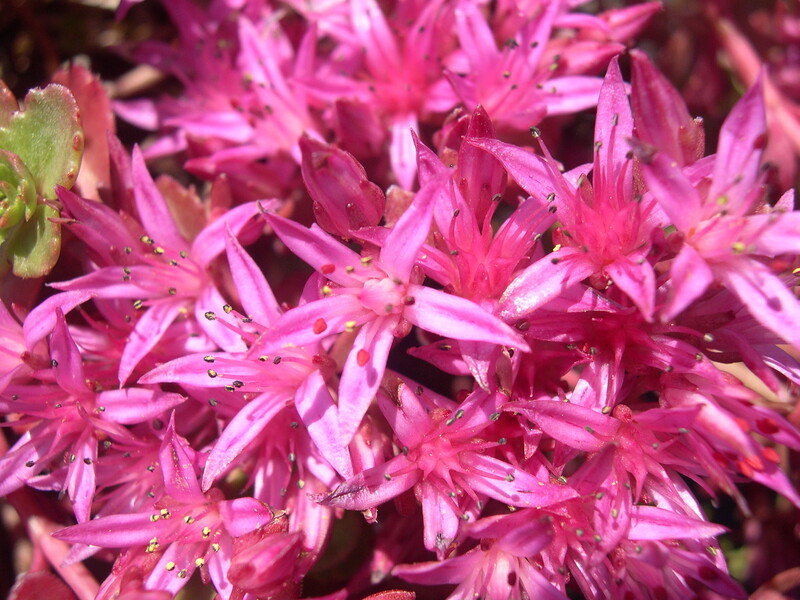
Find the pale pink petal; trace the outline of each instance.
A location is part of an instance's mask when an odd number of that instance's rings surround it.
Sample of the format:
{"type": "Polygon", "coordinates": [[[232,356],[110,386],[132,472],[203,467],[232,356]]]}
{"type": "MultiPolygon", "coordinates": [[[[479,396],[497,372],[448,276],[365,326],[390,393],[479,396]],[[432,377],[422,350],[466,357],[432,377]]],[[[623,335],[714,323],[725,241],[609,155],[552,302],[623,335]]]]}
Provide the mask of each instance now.
{"type": "Polygon", "coordinates": [[[671,276],[670,281],[672,285],[667,303],[661,310],[661,317],[663,321],[670,321],[704,293],[714,280],[712,269],[690,244],[684,244],[672,263],[670,272],[671,276]]]}
{"type": "Polygon", "coordinates": [[[401,187],[407,190],[412,190],[416,174],[416,150],[411,131],[418,132],[419,128],[415,112],[396,116],[390,124],[390,142],[389,151],[391,168],[401,187]]]}
{"type": "Polygon", "coordinates": [[[604,267],[605,271],[617,287],[623,291],[637,307],[646,321],[652,321],[655,299],[655,277],[652,266],[642,254],[633,254],[627,256],[621,255],[613,262],[604,267]]]}
{"type": "Polygon", "coordinates": [[[159,301],[150,306],[140,317],[129,337],[122,354],[120,361],[118,374],[120,385],[124,385],[140,361],[156,346],[170,326],[183,310],[183,305],[181,301],[159,301]]]}
{"type": "Polygon", "coordinates": [[[393,319],[377,319],[366,325],[360,330],[346,361],[340,380],[339,391],[339,423],[343,444],[349,443],[359,426],[364,415],[369,407],[382,380],[390,348],[394,339],[393,330],[397,322],[393,319]]]}
{"type": "Polygon", "coordinates": [[[73,445],[72,450],[75,459],[70,462],[66,479],[68,495],[73,505],[73,510],[78,523],[85,523],[90,519],[92,502],[95,490],[95,463],[97,459],[97,439],[90,434],[82,436],[80,443],[73,445]]]}
{"type": "Polygon", "coordinates": [[[167,205],[161,193],[156,186],[148,171],[138,146],[133,149],[131,164],[131,174],[133,181],[134,201],[139,215],[139,220],[156,243],[176,251],[188,249],[188,244],[179,232],[167,205]]]}
{"type": "Polygon", "coordinates": [[[231,465],[252,441],[258,437],[274,416],[285,408],[284,397],[265,392],[252,400],[232,419],[220,436],[208,457],[205,467],[202,480],[202,489],[206,491],[211,488],[217,478],[229,469],[231,465]]]}
{"type": "Polygon", "coordinates": [[[404,317],[419,327],[446,337],[461,340],[473,340],[516,348],[529,352],[528,346],[520,334],[472,301],[464,298],[431,288],[417,285],[409,285],[407,294],[415,299],[414,304],[405,307],[404,317]]]}
{"type": "Polygon", "coordinates": [[[194,312],[195,318],[205,334],[221,348],[230,352],[240,352],[246,350],[246,345],[240,334],[235,331],[239,326],[236,317],[222,308],[227,304],[217,288],[211,285],[207,285],[201,291],[194,305],[194,312]],[[209,312],[213,312],[215,317],[212,321],[205,316],[209,312]],[[227,327],[218,321],[227,321],[234,329],[227,327]]]}
{"type": "Polygon", "coordinates": [[[796,347],[800,347],[800,303],[794,293],[762,263],[742,256],[740,260],[732,261],[728,264],[714,266],[714,273],[747,307],[749,311],[760,323],[780,337],[796,347]]]}
{"type": "Polygon", "coordinates": [[[700,520],[695,517],[677,514],[668,510],[653,506],[637,505],[632,508],[632,525],[627,537],[632,540],[697,539],[713,537],[726,532],[726,528],[720,525],[700,520]]]}
{"type": "Polygon", "coordinates": [[[159,462],[164,482],[164,489],[167,495],[180,502],[187,504],[204,501],[203,495],[197,480],[197,473],[192,449],[188,445],[186,441],[179,437],[175,431],[174,412],[170,418],[159,452],[159,462]]]}
{"type": "Polygon", "coordinates": [[[342,442],[343,437],[340,428],[337,409],[332,397],[320,372],[315,369],[298,389],[295,398],[295,406],[308,431],[309,435],[321,453],[343,478],[347,479],[353,476],[353,468],[349,452],[342,442]]]}
{"type": "Polygon", "coordinates": [[[32,351],[38,342],[52,332],[56,324],[58,311],[64,314],[68,313],[75,307],[93,297],[93,292],[86,290],[76,290],[54,295],[46,299],[34,308],[28,315],[23,324],[23,332],[27,348],[32,351]]]}
{"type": "Polygon", "coordinates": [[[226,211],[224,215],[214,221],[203,229],[193,241],[189,252],[195,262],[204,267],[225,250],[226,246],[226,231],[230,231],[237,238],[243,237],[250,243],[260,234],[265,224],[262,218],[261,210],[273,208],[276,203],[272,201],[262,201],[243,204],[226,211]]]}
{"type": "Polygon", "coordinates": [[[500,317],[507,320],[522,318],[556,297],[595,272],[596,267],[593,261],[577,248],[567,247],[553,252],[524,269],[511,283],[500,298],[500,317]]]}
{"type": "Polygon", "coordinates": [[[270,325],[280,317],[282,312],[262,271],[230,231],[225,231],[227,256],[234,282],[241,302],[247,316],[253,319],[259,324],[270,325]]]}

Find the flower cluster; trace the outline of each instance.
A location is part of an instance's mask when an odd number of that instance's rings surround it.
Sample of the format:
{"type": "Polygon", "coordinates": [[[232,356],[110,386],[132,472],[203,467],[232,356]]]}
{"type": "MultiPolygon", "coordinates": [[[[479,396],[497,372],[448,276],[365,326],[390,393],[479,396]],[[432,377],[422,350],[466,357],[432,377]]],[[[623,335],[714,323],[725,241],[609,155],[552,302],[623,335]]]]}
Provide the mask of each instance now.
{"type": "MultiPolygon", "coordinates": [[[[24,520],[39,568],[20,579],[15,598],[37,598],[54,581],[79,600],[365,598],[605,599],[744,598],[748,593],[730,572],[710,505],[729,498],[741,514],[750,514],[749,481],[800,509],[793,453],[800,450],[800,219],[792,190],[775,190],[765,156],[782,133],[770,116],[774,74],[759,72],[715,132],[691,115],[682,96],[633,41],[661,6],[653,1],[601,12],[581,12],[578,1],[467,0],[397,1],[163,0],[178,33],[170,43],[142,42],[129,55],[177,79],[178,94],[114,101],[118,116],[155,132],[143,147],[127,147],[101,125],[113,122],[83,66],[60,74],[81,111],[86,139],[83,170],[74,187],[42,190],[63,233],[62,257],[41,288],[0,302],[0,399],[5,435],[0,463],[0,493],[24,520]],[[595,117],[593,140],[575,137],[588,163],[560,154],[574,114],[589,108],[595,117]],[[163,174],[154,180],[146,160],[168,155],[179,157],[202,191],[163,174]]],[[[32,284],[9,273],[2,289],[30,289],[32,284]]],[[[119,18],[150,5],[122,0],[119,18]]]]}

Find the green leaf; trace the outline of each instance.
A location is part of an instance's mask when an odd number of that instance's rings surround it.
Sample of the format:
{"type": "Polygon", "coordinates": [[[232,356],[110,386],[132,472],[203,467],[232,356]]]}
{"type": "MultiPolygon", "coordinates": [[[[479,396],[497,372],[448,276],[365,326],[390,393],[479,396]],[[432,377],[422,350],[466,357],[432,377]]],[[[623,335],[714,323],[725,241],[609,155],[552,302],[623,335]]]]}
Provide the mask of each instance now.
{"type": "Polygon", "coordinates": [[[76,180],[83,150],[84,140],[77,103],[67,88],[53,83],[42,89],[36,88],[29,91],[19,110],[13,112],[13,97],[9,99],[6,86],[0,83],[0,148],[17,154],[33,176],[38,194],[46,199],[55,199],[55,185],[61,185],[69,189],[76,180]]]}
{"type": "MultiPolygon", "coordinates": [[[[0,235],[23,220],[29,220],[37,208],[37,197],[33,177],[17,154],[0,149],[0,235]]],[[[0,243],[5,238],[5,234],[0,237],[0,243]]]]}
{"type": "Polygon", "coordinates": [[[13,237],[6,242],[7,252],[13,266],[14,275],[24,278],[32,278],[44,276],[52,270],[56,263],[60,252],[61,240],[60,223],[50,220],[58,218],[59,214],[56,209],[48,205],[40,205],[33,218],[29,221],[20,224],[13,237]]]}

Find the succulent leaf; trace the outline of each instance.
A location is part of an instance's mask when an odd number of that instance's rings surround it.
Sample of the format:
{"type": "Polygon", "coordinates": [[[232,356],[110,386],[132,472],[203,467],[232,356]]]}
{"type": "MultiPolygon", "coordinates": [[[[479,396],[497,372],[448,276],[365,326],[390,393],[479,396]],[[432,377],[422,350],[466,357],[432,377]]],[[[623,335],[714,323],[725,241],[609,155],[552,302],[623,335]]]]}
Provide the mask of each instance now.
{"type": "Polygon", "coordinates": [[[28,221],[36,210],[37,196],[32,175],[18,155],[5,150],[0,150],[0,243],[4,240],[10,229],[23,220],[28,221]]]}
{"type": "Polygon", "coordinates": [[[42,277],[51,271],[55,265],[60,254],[61,240],[60,223],[54,221],[59,215],[58,210],[50,205],[40,205],[32,219],[19,225],[14,233],[6,243],[6,252],[13,266],[13,273],[19,277],[26,278],[42,277]]]}
{"type": "Polygon", "coordinates": [[[33,176],[38,194],[47,199],[55,199],[55,185],[61,185],[69,189],[76,179],[82,155],[84,140],[77,104],[67,87],[52,83],[43,89],[36,88],[29,91],[20,109],[15,112],[5,86],[0,87],[0,148],[17,153],[33,176]]]}

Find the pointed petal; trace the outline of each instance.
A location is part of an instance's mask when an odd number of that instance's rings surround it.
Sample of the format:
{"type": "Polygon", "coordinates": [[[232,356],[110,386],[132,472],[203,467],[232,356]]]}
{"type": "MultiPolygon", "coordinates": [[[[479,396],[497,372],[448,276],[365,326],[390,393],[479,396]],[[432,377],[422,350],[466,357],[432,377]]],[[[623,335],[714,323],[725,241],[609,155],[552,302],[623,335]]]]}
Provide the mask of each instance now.
{"type": "Polygon", "coordinates": [[[431,288],[417,285],[410,285],[407,292],[416,301],[404,309],[404,317],[419,327],[437,334],[459,340],[474,340],[517,348],[529,352],[528,346],[520,334],[472,301],[431,288]]]}
{"type": "Polygon", "coordinates": [[[156,243],[174,250],[183,250],[189,247],[185,239],[180,235],[173,218],[165,201],[149,173],[140,150],[137,145],[133,150],[131,164],[131,174],[133,181],[133,189],[134,199],[140,221],[146,230],[156,243]]]}
{"type": "Polygon", "coordinates": [[[346,362],[340,379],[339,394],[339,424],[342,436],[341,440],[342,444],[348,444],[358,428],[382,381],[390,348],[394,339],[393,332],[395,323],[386,319],[378,319],[360,329],[346,362]]]}
{"type": "Polygon", "coordinates": [[[73,510],[79,524],[89,521],[91,513],[91,507],[95,489],[95,463],[97,459],[97,439],[91,435],[85,435],[79,444],[74,445],[72,449],[76,459],[70,463],[66,480],[68,495],[73,504],[73,510]]]}
{"type": "Polygon", "coordinates": [[[440,186],[446,175],[440,175],[435,178],[427,185],[417,193],[412,203],[405,211],[390,232],[380,252],[380,261],[383,267],[393,276],[398,278],[402,281],[408,281],[421,247],[428,235],[432,221],[434,201],[440,191],[440,186]]]}
{"type": "Polygon", "coordinates": [[[705,261],[690,244],[684,244],[672,263],[670,271],[672,288],[666,305],[662,308],[661,317],[663,321],[670,321],[704,293],[707,288],[714,282],[714,276],[712,270],[705,261]]]}
{"type": "Polygon", "coordinates": [[[490,152],[501,162],[511,178],[515,180],[529,195],[541,200],[545,198],[549,193],[556,191],[550,171],[542,158],[518,146],[505,143],[498,140],[474,138],[466,141],[472,145],[490,152]]]}
{"type": "Polygon", "coordinates": [[[728,531],[725,527],[689,516],[675,513],[671,511],[653,506],[637,505],[632,508],[632,525],[627,537],[632,540],[694,539],[699,539],[717,536],[728,531]]]}
{"type": "Polygon", "coordinates": [[[241,352],[246,349],[246,345],[240,334],[217,321],[226,321],[234,327],[238,328],[236,317],[222,308],[227,304],[217,288],[212,285],[206,285],[201,291],[194,305],[195,318],[205,334],[221,348],[229,352],[241,352]],[[213,320],[209,320],[205,315],[209,312],[214,312],[217,317],[213,320]]]}
{"type": "Polygon", "coordinates": [[[56,538],[67,542],[87,544],[108,548],[122,548],[140,545],[145,547],[153,537],[157,537],[164,529],[166,521],[151,521],[149,513],[136,513],[104,517],[59,530],[51,534],[56,538]]]}
{"type": "Polygon", "coordinates": [[[419,127],[417,121],[416,113],[408,113],[404,115],[396,116],[392,121],[390,129],[391,136],[389,152],[392,171],[401,187],[408,190],[412,189],[416,174],[416,149],[411,132],[418,132],[419,127]]]}
{"type": "Polygon", "coordinates": [[[651,321],[655,302],[655,276],[652,267],[643,255],[632,254],[628,256],[618,256],[614,262],[605,266],[605,271],[613,281],[629,298],[637,307],[647,321],[651,321]]]}
{"type": "Polygon", "coordinates": [[[23,325],[23,332],[27,348],[33,350],[38,341],[45,338],[55,327],[58,309],[64,314],[69,312],[75,307],[93,297],[93,293],[85,290],[77,290],[54,295],[48,298],[42,302],[31,311],[26,318],[23,325]]]}
{"type": "Polygon", "coordinates": [[[515,278],[504,292],[500,300],[500,317],[506,321],[524,317],[595,272],[596,268],[592,260],[578,249],[567,247],[551,253],[526,268],[515,278]]]}
{"type": "Polygon", "coordinates": [[[715,265],[714,272],[727,288],[734,292],[747,307],[750,313],[764,326],[794,346],[800,348],[800,303],[794,293],[764,265],[757,261],[746,258],[723,265],[715,265]]]}
{"type": "Polygon", "coordinates": [[[240,299],[247,316],[264,325],[271,325],[282,313],[272,291],[261,270],[255,262],[244,249],[229,229],[225,231],[227,256],[234,282],[240,299]]]}
{"type": "Polygon", "coordinates": [[[756,82],[732,109],[721,128],[712,181],[707,198],[712,205],[722,198],[726,198],[726,204],[733,212],[742,213],[751,207],[742,205],[748,198],[758,176],[758,169],[765,143],[766,127],[762,80],[760,76],[756,82]]]}
{"type": "Polygon", "coordinates": [[[325,265],[334,265],[334,270],[328,273],[326,268],[326,276],[331,280],[346,287],[360,286],[360,281],[346,273],[345,267],[358,265],[360,261],[360,256],[315,225],[310,228],[306,228],[290,220],[271,214],[266,214],[265,217],[282,242],[295,254],[318,271],[325,265]]]}
{"type": "Polygon", "coordinates": [[[56,307],[55,324],[53,334],[50,341],[50,353],[55,371],[57,382],[62,389],[78,396],[85,395],[88,391],[80,352],[70,334],[63,314],[60,309],[56,307]]]}
{"type": "Polygon", "coordinates": [[[319,371],[313,371],[298,389],[295,399],[295,406],[308,431],[309,435],[322,454],[345,480],[353,476],[353,468],[349,452],[342,441],[343,437],[339,426],[338,413],[332,397],[322,376],[319,371]]]}
{"type": "Polygon", "coordinates": [[[139,363],[161,339],[169,327],[184,307],[180,301],[161,301],[153,304],[142,314],[131,333],[120,359],[118,376],[121,386],[125,384],[135,368],[139,363]]]}
{"type": "Polygon", "coordinates": [[[337,486],[331,493],[322,499],[322,504],[353,510],[367,510],[378,506],[398,496],[412,487],[419,479],[421,472],[412,466],[404,456],[400,455],[382,465],[369,469],[358,474],[337,486]]]}
{"type": "Polygon", "coordinates": [[[542,481],[530,474],[509,464],[489,456],[471,453],[467,462],[471,469],[463,474],[475,492],[486,495],[510,506],[525,507],[538,507],[551,505],[579,496],[571,487],[542,481]]]}
{"type": "Polygon", "coordinates": [[[164,488],[167,495],[182,503],[188,504],[204,500],[203,495],[197,480],[197,474],[193,458],[193,452],[185,440],[177,435],[175,431],[174,412],[172,412],[159,452],[159,461],[164,482],[164,488]]]}
{"type": "Polygon", "coordinates": [[[249,202],[235,207],[226,211],[223,215],[204,228],[193,241],[189,252],[193,259],[201,266],[206,266],[226,249],[226,230],[237,238],[243,237],[250,243],[260,234],[265,224],[262,215],[262,210],[271,209],[277,207],[277,201],[262,201],[260,202],[249,202]]]}
{"type": "Polygon", "coordinates": [[[131,425],[145,422],[163,415],[167,411],[186,401],[186,397],[176,393],[169,393],[141,388],[123,388],[123,389],[103,391],[96,395],[96,404],[98,408],[103,407],[99,416],[104,420],[120,424],[131,425]]]}
{"type": "Polygon", "coordinates": [[[258,396],[243,408],[228,424],[217,441],[208,457],[205,467],[202,480],[202,489],[206,491],[211,488],[217,478],[222,475],[253,440],[257,438],[276,414],[283,410],[285,403],[283,397],[270,393],[266,393],[258,396]]]}

